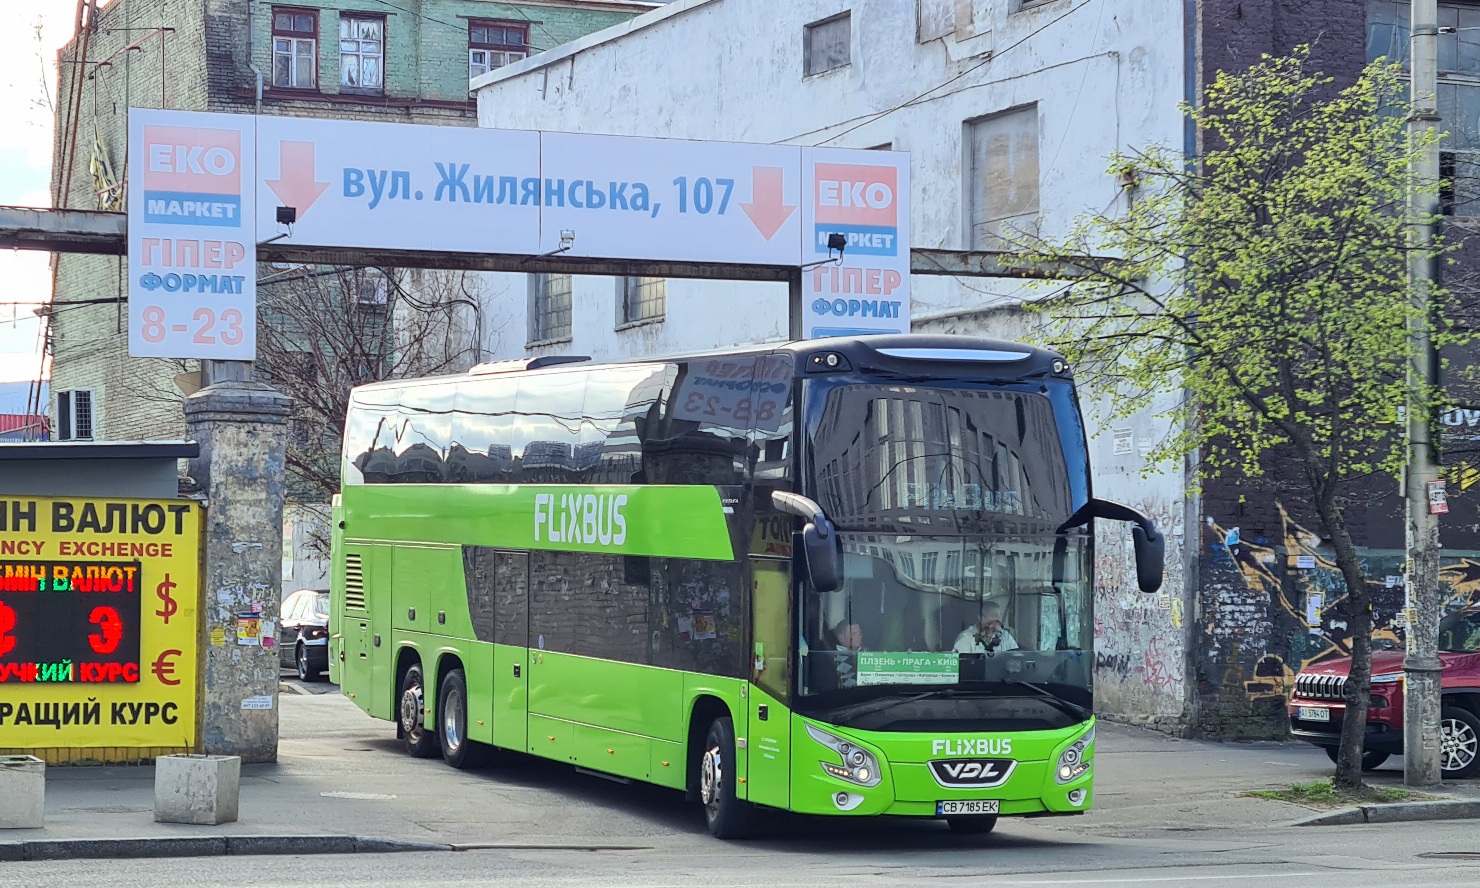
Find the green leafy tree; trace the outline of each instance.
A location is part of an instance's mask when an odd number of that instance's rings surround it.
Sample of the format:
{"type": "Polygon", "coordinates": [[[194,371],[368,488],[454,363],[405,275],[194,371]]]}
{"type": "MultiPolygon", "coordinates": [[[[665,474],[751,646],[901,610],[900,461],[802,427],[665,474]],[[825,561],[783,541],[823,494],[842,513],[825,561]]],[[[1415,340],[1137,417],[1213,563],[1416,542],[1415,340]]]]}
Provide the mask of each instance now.
{"type": "Polygon", "coordinates": [[[1312,69],[1307,49],[1215,78],[1199,108],[1184,108],[1196,125],[1201,153],[1194,165],[1178,150],[1156,148],[1112,157],[1110,171],[1125,187],[1127,201],[1117,209],[1081,218],[1062,241],[1022,244],[1034,258],[1080,265],[1085,278],[1039,303],[1049,340],[1115,397],[1119,417],[1153,408],[1170,417],[1172,430],[1151,457],[1160,460],[1198,453],[1203,472],[1260,476],[1275,462],[1294,469],[1278,479],[1283,488],[1309,498],[1331,543],[1347,593],[1341,606],[1349,623],[1352,663],[1336,778],[1338,789],[1362,788],[1361,756],[1371,678],[1371,607],[1367,578],[1346,519],[1348,482],[1399,470],[1404,454],[1398,408],[1405,401],[1406,325],[1414,308],[1407,289],[1407,268],[1413,249],[1406,206],[1410,157],[1420,149],[1406,134],[1406,84],[1398,67],[1375,62],[1344,90],[1312,69]],[[1109,264],[1075,260],[1093,254],[1120,257],[1109,264]]]}

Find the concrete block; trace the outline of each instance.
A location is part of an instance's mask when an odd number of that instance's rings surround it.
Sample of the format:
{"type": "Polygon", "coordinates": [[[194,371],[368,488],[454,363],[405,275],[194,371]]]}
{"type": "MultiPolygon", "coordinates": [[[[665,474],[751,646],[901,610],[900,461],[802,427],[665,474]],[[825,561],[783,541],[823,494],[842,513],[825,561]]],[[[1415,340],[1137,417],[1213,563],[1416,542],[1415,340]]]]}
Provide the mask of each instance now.
{"type": "Polygon", "coordinates": [[[45,764],[41,759],[27,755],[0,756],[0,829],[38,829],[43,828],[45,784],[45,764]]]}
{"type": "Polygon", "coordinates": [[[170,755],[157,758],[155,768],[155,822],[213,825],[235,821],[238,815],[241,760],[240,756],[192,755],[170,755]]]}

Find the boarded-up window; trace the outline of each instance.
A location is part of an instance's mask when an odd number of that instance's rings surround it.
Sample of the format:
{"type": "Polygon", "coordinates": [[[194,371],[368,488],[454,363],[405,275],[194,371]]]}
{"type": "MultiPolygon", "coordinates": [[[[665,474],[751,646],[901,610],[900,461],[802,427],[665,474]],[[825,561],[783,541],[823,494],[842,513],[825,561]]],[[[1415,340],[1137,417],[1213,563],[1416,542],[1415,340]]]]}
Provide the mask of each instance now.
{"type": "Polygon", "coordinates": [[[917,0],[917,41],[921,43],[942,38],[955,31],[955,15],[957,0],[917,0]]]}
{"type": "Polygon", "coordinates": [[[810,76],[848,65],[851,60],[851,16],[849,11],[835,16],[806,25],[804,31],[804,74],[810,76]]]}
{"type": "Polygon", "coordinates": [[[1018,237],[1037,234],[1040,194],[1039,130],[1036,105],[968,122],[965,135],[969,175],[968,214],[970,229],[970,249],[1004,250],[1018,237]]]}

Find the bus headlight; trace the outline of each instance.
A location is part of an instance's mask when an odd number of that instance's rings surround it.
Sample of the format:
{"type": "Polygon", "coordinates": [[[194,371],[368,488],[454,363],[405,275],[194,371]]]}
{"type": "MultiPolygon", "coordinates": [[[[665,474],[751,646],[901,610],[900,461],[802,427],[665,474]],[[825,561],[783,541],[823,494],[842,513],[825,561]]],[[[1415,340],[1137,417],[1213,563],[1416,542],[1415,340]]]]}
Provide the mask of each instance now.
{"type": "Polygon", "coordinates": [[[873,787],[882,781],[878,762],[873,754],[849,741],[844,740],[811,725],[806,725],[807,732],[816,741],[834,751],[839,757],[841,765],[820,761],[821,768],[830,776],[865,787],[873,787]]]}
{"type": "Polygon", "coordinates": [[[1061,753],[1055,771],[1055,778],[1058,783],[1064,784],[1072,782],[1085,774],[1092,765],[1092,756],[1087,752],[1095,737],[1095,731],[1092,727],[1088,732],[1061,753]]]}

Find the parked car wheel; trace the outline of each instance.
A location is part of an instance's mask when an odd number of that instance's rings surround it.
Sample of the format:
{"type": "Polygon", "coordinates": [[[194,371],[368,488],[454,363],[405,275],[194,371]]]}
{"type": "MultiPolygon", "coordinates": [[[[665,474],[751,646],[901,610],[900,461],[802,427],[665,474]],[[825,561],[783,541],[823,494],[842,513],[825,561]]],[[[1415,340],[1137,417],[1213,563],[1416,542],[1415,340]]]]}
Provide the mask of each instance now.
{"type": "MultiPolygon", "coordinates": [[[[1368,771],[1377,769],[1391,757],[1391,753],[1376,751],[1364,751],[1362,758],[1362,770],[1368,771]]],[[[1338,761],[1339,747],[1323,747],[1330,760],[1334,763],[1338,761]]]]}
{"type": "Polygon", "coordinates": [[[425,705],[423,673],[420,664],[410,666],[402,680],[398,711],[398,733],[409,755],[419,758],[429,758],[438,754],[439,746],[435,733],[424,728],[425,705]]]}
{"type": "Polygon", "coordinates": [[[301,642],[296,645],[295,657],[298,676],[301,680],[308,682],[316,682],[320,680],[322,673],[310,665],[306,646],[301,642]]]}
{"type": "Polygon", "coordinates": [[[1455,706],[1444,706],[1441,711],[1441,735],[1440,760],[1442,775],[1445,779],[1461,779],[1470,777],[1480,770],[1480,718],[1468,710],[1455,706]]]}

